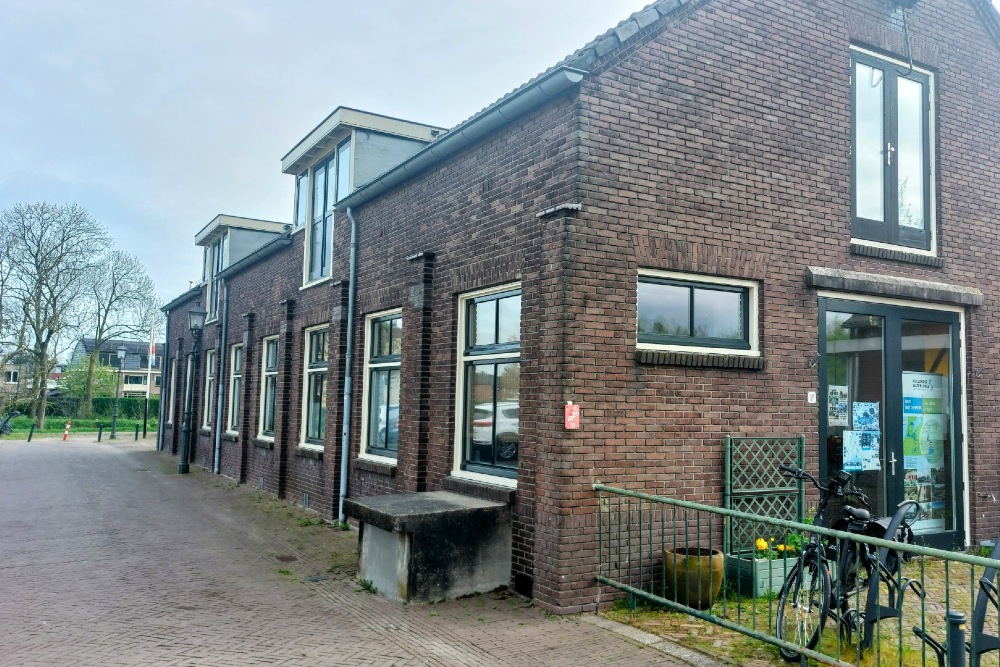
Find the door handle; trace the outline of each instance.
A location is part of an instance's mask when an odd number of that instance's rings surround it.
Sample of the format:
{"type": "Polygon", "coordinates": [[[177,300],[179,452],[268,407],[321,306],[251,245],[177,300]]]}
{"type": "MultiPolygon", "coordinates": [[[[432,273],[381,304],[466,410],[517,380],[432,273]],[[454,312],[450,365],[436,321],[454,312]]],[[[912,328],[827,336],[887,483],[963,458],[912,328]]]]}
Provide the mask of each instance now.
{"type": "Polygon", "coordinates": [[[891,455],[889,462],[891,465],[891,472],[892,476],[895,476],[895,468],[896,458],[894,452],[892,452],[891,455]]]}

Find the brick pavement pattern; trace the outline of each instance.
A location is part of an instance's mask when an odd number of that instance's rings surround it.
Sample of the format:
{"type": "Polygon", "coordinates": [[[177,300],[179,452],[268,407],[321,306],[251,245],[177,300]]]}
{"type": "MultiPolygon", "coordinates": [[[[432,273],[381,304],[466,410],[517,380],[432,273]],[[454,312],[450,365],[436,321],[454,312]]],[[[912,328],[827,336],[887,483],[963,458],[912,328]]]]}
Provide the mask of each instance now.
{"type": "Polygon", "coordinates": [[[519,597],[494,594],[433,605],[402,606],[358,589],[349,552],[357,532],[343,533],[321,525],[300,530],[290,517],[303,512],[195,468],[188,477],[177,476],[175,463],[143,443],[96,444],[91,437],[69,441],[0,442],[0,665],[32,666],[39,665],[284,665],[686,665],[684,661],[575,618],[548,616],[519,597]],[[345,568],[330,567],[331,553],[339,548],[345,568]],[[274,506],[269,513],[261,509],[268,501],[274,506]]]}

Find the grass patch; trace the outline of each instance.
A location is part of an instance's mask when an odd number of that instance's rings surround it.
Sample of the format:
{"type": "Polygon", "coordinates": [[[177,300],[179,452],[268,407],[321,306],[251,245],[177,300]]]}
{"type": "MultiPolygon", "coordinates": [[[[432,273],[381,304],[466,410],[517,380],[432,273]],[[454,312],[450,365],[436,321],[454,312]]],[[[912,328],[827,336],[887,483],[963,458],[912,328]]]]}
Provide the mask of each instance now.
{"type": "Polygon", "coordinates": [[[360,587],[359,591],[363,591],[367,592],[371,594],[378,594],[378,590],[371,580],[366,579],[362,579],[358,582],[360,587]]]}

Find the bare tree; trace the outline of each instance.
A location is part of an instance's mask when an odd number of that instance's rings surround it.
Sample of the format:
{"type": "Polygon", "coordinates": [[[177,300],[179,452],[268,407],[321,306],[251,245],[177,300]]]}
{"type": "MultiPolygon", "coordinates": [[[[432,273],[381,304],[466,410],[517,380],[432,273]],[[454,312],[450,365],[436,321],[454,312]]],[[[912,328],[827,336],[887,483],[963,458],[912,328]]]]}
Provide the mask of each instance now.
{"type": "Polygon", "coordinates": [[[81,406],[82,416],[89,416],[93,398],[95,370],[102,346],[108,341],[117,338],[132,338],[142,340],[150,331],[156,314],[155,307],[158,302],[155,293],[155,287],[139,258],[119,250],[108,250],[99,259],[90,277],[83,330],[94,334],[94,346],[88,358],[85,391],[81,406]]]}
{"type": "Polygon", "coordinates": [[[95,262],[109,241],[106,230],[78,205],[18,204],[0,213],[0,238],[4,239],[0,264],[4,268],[3,303],[5,330],[20,333],[4,342],[28,355],[32,362],[34,379],[34,413],[38,426],[44,427],[48,375],[56,364],[59,342],[71,339],[71,333],[80,325],[83,306],[95,262]]]}

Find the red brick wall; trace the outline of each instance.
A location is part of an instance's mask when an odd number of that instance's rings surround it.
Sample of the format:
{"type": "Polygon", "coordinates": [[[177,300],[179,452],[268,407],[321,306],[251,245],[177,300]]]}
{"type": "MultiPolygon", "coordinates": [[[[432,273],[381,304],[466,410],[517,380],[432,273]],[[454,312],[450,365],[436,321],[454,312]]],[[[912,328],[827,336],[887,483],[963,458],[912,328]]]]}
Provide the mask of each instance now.
{"type": "MultiPolygon", "coordinates": [[[[995,490],[1000,479],[995,381],[1000,368],[991,342],[1000,335],[996,258],[1000,196],[1000,56],[967,1],[923,0],[908,16],[915,60],[936,71],[938,239],[943,268],[858,256],[850,252],[850,43],[901,54],[904,41],[883,0],[816,3],[810,0],[713,0],[692,3],[596,63],[605,73],[585,78],[582,86],[354,212],[359,224],[359,273],[354,337],[351,459],[358,457],[364,358],[364,315],[398,307],[405,313],[398,466],[351,466],[350,495],[441,489],[453,465],[458,294],[518,281],[522,288],[521,406],[518,486],[514,507],[514,579],[544,606],[569,611],[591,607],[596,597],[594,481],[720,504],[724,435],[807,435],[807,466],[817,468],[817,408],[804,400],[819,381],[808,360],[817,354],[817,294],[805,286],[805,267],[822,266],[976,286],[986,293],[986,305],[966,312],[966,349],[967,375],[972,521],[974,539],[994,536],[1000,528],[994,504],[979,505],[978,490],[995,490]],[[676,270],[760,281],[759,330],[766,371],[711,369],[644,364],[635,361],[636,275],[639,268],[676,270]],[[569,399],[582,405],[582,429],[564,432],[561,407],[569,399]],[[559,203],[581,201],[583,211],[538,219],[535,213],[559,203]]],[[[239,471],[242,480],[301,503],[304,490],[324,516],[336,517],[347,285],[339,281],[301,291],[303,234],[296,234],[290,247],[232,278],[228,345],[248,336],[244,430],[236,442],[223,441],[223,466],[239,471]],[[326,443],[323,463],[295,455],[300,428],[304,328],[330,321],[331,360],[326,443]],[[273,450],[255,446],[260,392],[260,340],[281,333],[279,421],[273,450]]],[[[337,214],[333,279],[348,280],[349,222],[337,214]]],[[[171,315],[171,352],[191,349],[174,345],[186,333],[186,314],[171,315]]]]}
{"type": "Polygon", "coordinates": [[[1000,57],[969,3],[923,0],[908,16],[915,60],[936,70],[938,241],[944,268],[861,257],[850,253],[850,43],[904,55],[903,34],[891,28],[885,2],[727,1],[700,3],[645,46],[609,56],[609,71],[583,83],[580,95],[586,123],[581,184],[584,212],[568,226],[571,263],[567,273],[566,302],[573,324],[567,328],[565,397],[583,405],[582,430],[562,439],[563,460],[571,461],[555,484],[581,493],[580,504],[590,508],[581,518],[573,504],[552,508],[558,516],[551,540],[557,553],[552,571],[568,574],[549,594],[552,603],[578,609],[594,603],[594,498],[585,494],[591,480],[720,505],[724,435],[807,435],[807,467],[817,470],[817,408],[805,402],[806,391],[817,389],[817,371],[807,363],[817,352],[817,294],[804,284],[806,266],[824,266],[983,288],[987,305],[967,311],[967,364],[985,370],[982,379],[969,375],[969,439],[973,536],[977,539],[997,534],[1000,519],[992,502],[980,509],[976,491],[996,488],[1000,471],[996,442],[995,362],[990,350],[997,335],[997,289],[984,248],[996,247],[1000,198],[995,184],[1000,172],[1000,57]],[[765,372],[644,365],[634,361],[637,269],[665,269],[758,280],[761,284],[760,329],[765,372]]]}

